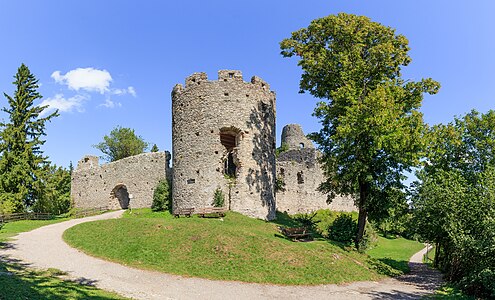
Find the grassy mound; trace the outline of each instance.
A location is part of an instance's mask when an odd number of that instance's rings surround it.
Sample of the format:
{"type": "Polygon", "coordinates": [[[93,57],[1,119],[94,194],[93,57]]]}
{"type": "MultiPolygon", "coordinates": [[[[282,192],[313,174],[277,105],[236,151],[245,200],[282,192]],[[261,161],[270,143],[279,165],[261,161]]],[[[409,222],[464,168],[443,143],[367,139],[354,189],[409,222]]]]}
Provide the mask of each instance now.
{"type": "Polygon", "coordinates": [[[91,255],[104,258],[135,267],[160,271],[173,274],[223,280],[236,280],[248,282],[283,284],[311,284],[340,283],[364,280],[376,280],[385,277],[376,271],[376,262],[370,262],[369,256],[352,251],[347,251],[342,247],[323,239],[310,242],[292,242],[280,235],[276,224],[246,217],[230,211],[223,220],[217,219],[186,218],[174,219],[168,212],[154,213],[148,210],[135,210],[131,213],[126,211],[125,218],[84,223],[71,228],[64,233],[64,239],[71,245],[91,255]]]}

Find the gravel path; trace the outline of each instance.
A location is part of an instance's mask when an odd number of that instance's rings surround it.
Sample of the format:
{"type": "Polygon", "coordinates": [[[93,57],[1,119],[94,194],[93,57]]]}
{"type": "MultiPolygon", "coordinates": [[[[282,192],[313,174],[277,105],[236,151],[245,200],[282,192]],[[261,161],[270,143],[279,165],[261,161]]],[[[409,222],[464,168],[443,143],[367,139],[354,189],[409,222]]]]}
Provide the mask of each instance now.
{"type": "Polygon", "coordinates": [[[65,230],[80,223],[120,217],[124,211],[118,211],[96,216],[71,220],[61,223],[49,225],[32,231],[19,234],[7,249],[1,250],[0,258],[7,259],[18,259],[35,268],[56,268],[69,273],[68,277],[84,284],[92,284],[103,289],[116,292],[124,296],[137,299],[304,299],[417,299],[434,291],[441,284],[440,275],[436,272],[428,269],[421,262],[421,258],[426,249],[414,255],[411,259],[410,265],[412,269],[411,274],[394,279],[388,279],[378,282],[357,282],[349,284],[339,285],[299,286],[282,286],[223,281],[217,281],[195,278],[189,278],[161,273],[136,269],[92,257],[70,247],[62,241],[62,235],[65,230]]]}

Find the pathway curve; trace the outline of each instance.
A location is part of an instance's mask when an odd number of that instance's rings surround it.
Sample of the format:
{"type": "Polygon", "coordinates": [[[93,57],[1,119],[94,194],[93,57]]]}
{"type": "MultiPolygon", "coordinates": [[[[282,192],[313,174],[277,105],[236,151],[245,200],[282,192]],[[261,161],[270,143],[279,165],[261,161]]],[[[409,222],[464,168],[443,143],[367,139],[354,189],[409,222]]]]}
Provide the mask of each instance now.
{"type": "Polygon", "coordinates": [[[341,285],[334,284],[314,286],[283,286],[236,282],[207,280],[198,278],[189,278],[156,272],[137,269],[91,257],[67,245],[62,239],[62,235],[65,230],[78,224],[91,221],[121,217],[123,211],[117,211],[101,215],[67,221],[42,227],[32,231],[19,234],[7,249],[1,250],[1,257],[20,260],[35,268],[56,268],[68,273],[70,278],[83,283],[92,284],[103,289],[116,292],[124,296],[136,299],[304,299],[417,299],[434,291],[441,283],[439,274],[425,267],[420,261],[425,249],[413,256],[410,263],[412,270],[411,274],[394,279],[388,279],[377,282],[367,281],[341,285]]]}

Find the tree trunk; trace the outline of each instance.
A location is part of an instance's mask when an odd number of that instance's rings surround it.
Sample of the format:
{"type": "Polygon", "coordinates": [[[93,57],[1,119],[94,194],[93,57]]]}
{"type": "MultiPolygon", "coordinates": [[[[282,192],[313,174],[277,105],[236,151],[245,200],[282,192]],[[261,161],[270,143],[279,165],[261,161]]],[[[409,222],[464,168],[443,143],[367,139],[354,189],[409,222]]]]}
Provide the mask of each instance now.
{"type": "Polygon", "coordinates": [[[360,250],[360,242],[362,241],[364,234],[367,217],[367,211],[365,207],[365,205],[367,198],[367,185],[360,180],[359,187],[360,185],[360,196],[358,208],[359,209],[358,222],[358,230],[355,242],[355,246],[357,250],[360,250]]]}

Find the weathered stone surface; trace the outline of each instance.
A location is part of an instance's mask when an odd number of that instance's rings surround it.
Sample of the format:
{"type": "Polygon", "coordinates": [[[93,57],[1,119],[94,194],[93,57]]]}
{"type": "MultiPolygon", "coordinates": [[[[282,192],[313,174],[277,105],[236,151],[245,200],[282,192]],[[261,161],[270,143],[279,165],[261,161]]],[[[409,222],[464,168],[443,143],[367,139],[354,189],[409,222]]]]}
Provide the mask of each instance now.
{"type": "Polygon", "coordinates": [[[195,73],[187,78],[185,86],[176,85],[172,92],[172,113],[173,167],[173,209],[193,207],[198,208],[212,206],[214,192],[218,188],[222,190],[225,196],[225,204],[230,209],[252,217],[267,219],[273,219],[275,215],[275,193],[274,189],[275,169],[275,93],[271,91],[268,84],[258,77],[253,77],[250,83],[244,81],[240,71],[222,70],[218,72],[218,80],[210,81],[205,73],[195,73]],[[226,178],[226,164],[230,167],[231,179],[226,178]]]}
{"type": "Polygon", "coordinates": [[[281,153],[277,159],[277,178],[281,179],[285,185],[283,190],[277,191],[277,210],[291,214],[298,213],[305,213],[326,208],[339,211],[352,211],[356,210],[353,199],[350,197],[337,196],[330,205],[326,203],[327,196],[317,190],[319,184],[323,182],[325,178],[321,166],[317,160],[318,153],[315,149],[313,144],[310,140],[306,138],[300,126],[296,124],[291,124],[284,127],[282,133],[282,143],[286,143],[289,147],[288,151],[281,153]],[[304,147],[299,146],[303,143],[304,147]]]}
{"type": "Polygon", "coordinates": [[[284,142],[291,150],[298,149],[313,149],[315,148],[311,140],[307,138],[299,124],[289,124],[283,127],[281,139],[283,144],[284,142]]]}
{"type": "Polygon", "coordinates": [[[85,156],[78,163],[77,167],[72,174],[71,194],[74,206],[78,208],[107,207],[111,209],[151,207],[153,193],[155,188],[160,180],[171,177],[171,171],[169,166],[170,156],[170,152],[156,152],[152,153],[146,153],[126,158],[100,166],[98,160],[98,156],[85,156]]]}
{"type": "Polygon", "coordinates": [[[154,188],[160,180],[166,178],[172,181],[172,194],[173,210],[180,208],[202,208],[212,206],[215,190],[221,189],[225,197],[225,206],[229,209],[252,217],[270,220],[275,217],[275,210],[291,213],[309,212],[323,208],[345,211],[355,210],[353,199],[346,197],[338,197],[328,206],[325,195],[317,191],[319,184],[324,181],[324,175],[317,159],[318,154],[312,142],[306,137],[299,124],[290,124],[284,127],[282,133],[282,143],[288,144],[289,150],[282,153],[275,160],[275,94],[261,78],[254,76],[250,82],[244,82],[241,71],[221,69],[218,73],[218,80],[210,81],[205,73],[195,73],[185,79],[185,87],[179,83],[172,89],[172,118],[173,172],[169,166],[170,152],[146,153],[99,166],[97,156],[86,156],[80,161],[72,177],[72,195],[75,207],[97,207],[106,206],[110,208],[151,207],[154,188]],[[276,175],[284,181],[286,190],[275,192],[275,183],[276,175]]]}

